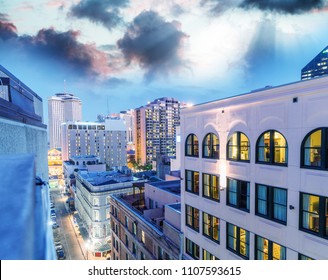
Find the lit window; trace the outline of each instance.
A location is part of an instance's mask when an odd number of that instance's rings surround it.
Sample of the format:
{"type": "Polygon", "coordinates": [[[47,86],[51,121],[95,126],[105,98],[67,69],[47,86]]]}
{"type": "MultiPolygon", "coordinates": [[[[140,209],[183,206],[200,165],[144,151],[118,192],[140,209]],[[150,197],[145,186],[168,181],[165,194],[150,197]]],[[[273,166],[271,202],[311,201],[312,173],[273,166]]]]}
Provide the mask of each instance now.
{"type": "Polygon", "coordinates": [[[188,205],[186,205],[186,225],[191,228],[197,231],[199,231],[199,211],[198,209],[188,205]]]}
{"type": "Polygon", "coordinates": [[[234,133],[233,133],[228,142],[227,147],[227,157],[229,160],[244,161],[249,161],[250,153],[249,155],[249,150],[250,146],[248,137],[244,134],[240,132],[236,132],[234,133]]]}
{"type": "Polygon", "coordinates": [[[198,157],[199,155],[199,147],[198,140],[197,136],[193,134],[189,134],[186,140],[185,149],[185,155],[188,156],[198,157]]]}
{"type": "Polygon", "coordinates": [[[249,259],[249,235],[250,237],[249,231],[246,230],[229,223],[227,223],[227,249],[232,251],[238,255],[246,259],[249,259]]]}
{"type": "Polygon", "coordinates": [[[214,175],[203,173],[203,197],[204,197],[218,201],[219,201],[219,177],[215,175],[214,175]]]}
{"type": "Polygon", "coordinates": [[[258,260],[286,260],[286,249],[285,247],[259,236],[255,236],[256,244],[256,249],[255,258],[258,260]]]}
{"type": "Polygon", "coordinates": [[[209,252],[207,250],[203,249],[203,260],[219,260],[218,258],[209,252]]]}
{"type": "Polygon", "coordinates": [[[185,170],[185,189],[187,192],[191,192],[197,194],[199,194],[199,172],[195,171],[187,170],[185,170]]]}
{"type": "Polygon", "coordinates": [[[300,229],[312,234],[314,234],[324,238],[328,238],[328,197],[319,196],[310,194],[301,193],[300,204],[301,202],[300,209],[300,216],[301,214],[300,221],[301,221],[300,225],[300,229]]]}
{"type": "Polygon", "coordinates": [[[186,243],[186,253],[190,256],[195,259],[199,259],[200,258],[199,251],[200,253],[199,249],[200,251],[199,245],[198,245],[189,239],[187,238],[185,239],[186,243]]]}
{"type": "Polygon", "coordinates": [[[323,128],[312,131],[305,138],[302,143],[302,160],[301,165],[302,167],[320,169],[328,169],[328,128],[323,128]]]}
{"type": "Polygon", "coordinates": [[[207,213],[203,212],[203,235],[212,240],[218,243],[220,242],[220,219],[207,213]]]}
{"type": "Polygon", "coordinates": [[[284,136],[280,133],[271,129],[270,131],[264,132],[259,138],[257,142],[257,156],[256,154],[257,163],[263,163],[281,165],[287,165],[287,153],[288,149],[287,146],[287,142],[284,136]]]}
{"type": "Polygon", "coordinates": [[[216,135],[212,133],[208,133],[204,138],[203,143],[203,158],[219,159],[219,139],[216,135]]]}

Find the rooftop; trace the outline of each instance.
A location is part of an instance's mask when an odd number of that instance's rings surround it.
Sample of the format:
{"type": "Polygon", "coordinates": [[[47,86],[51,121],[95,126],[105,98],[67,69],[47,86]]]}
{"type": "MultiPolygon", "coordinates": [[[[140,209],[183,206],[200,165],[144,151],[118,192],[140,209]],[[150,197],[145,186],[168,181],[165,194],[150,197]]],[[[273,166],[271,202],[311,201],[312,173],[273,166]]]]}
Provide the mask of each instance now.
{"type": "Polygon", "coordinates": [[[181,191],[181,184],[180,180],[174,180],[170,181],[160,181],[151,183],[150,185],[174,194],[179,195],[180,195],[181,191]]]}
{"type": "Polygon", "coordinates": [[[100,186],[114,184],[128,182],[134,182],[139,180],[139,179],[129,175],[127,175],[118,171],[108,171],[104,172],[79,172],[79,175],[85,180],[94,186],[100,186]]]}

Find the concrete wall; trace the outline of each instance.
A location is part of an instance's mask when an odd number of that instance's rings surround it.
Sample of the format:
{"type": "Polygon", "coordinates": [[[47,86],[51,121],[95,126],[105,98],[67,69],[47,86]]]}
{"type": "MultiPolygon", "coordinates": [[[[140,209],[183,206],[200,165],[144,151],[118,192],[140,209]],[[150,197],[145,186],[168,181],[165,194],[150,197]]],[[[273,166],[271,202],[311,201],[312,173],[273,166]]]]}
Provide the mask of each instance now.
{"type": "Polygon", "coordinates": [[[39,128],[34,126],[24,124],[1,118],[0,119],[0,155],[19,154],[30,154],[34,155],[35,159],[36,169],[36,175],[41,177],[44,180],[48,181],[48,171],[47,154],[48,150],[47,143],[47,133],[46,129],[39,128]]]}

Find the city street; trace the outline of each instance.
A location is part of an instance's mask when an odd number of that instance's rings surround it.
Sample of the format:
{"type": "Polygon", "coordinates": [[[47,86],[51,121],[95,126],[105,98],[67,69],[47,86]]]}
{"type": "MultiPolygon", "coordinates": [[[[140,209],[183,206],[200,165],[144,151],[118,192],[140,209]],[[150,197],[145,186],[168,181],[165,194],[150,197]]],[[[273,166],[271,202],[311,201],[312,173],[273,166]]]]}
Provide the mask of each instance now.
{"type": "Polygon", "coordinates": [[[60,194],[60,190],[56,189],[51,189],[51,195],[52,199],[55,205],[55,209],[57,217],[57,224],[60,226],[52,231],[54,231],[54,241],[60,241],[64,248],[65,254],[67,260],[83,260],[87,259],[86,250],[83,243],[83,240],[79,234],[79,230],[74,225],[71,214],[69,213],[67,205],[65,203],[68,197],[60,194]]]}

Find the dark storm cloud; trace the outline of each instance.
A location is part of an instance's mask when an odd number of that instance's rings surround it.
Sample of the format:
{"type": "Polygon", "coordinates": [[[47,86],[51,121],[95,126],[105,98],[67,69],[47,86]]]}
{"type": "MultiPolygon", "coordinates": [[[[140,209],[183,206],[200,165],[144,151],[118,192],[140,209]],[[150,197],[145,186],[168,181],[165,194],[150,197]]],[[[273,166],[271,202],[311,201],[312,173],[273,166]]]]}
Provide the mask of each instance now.
{"type": "MultiPolygon", "coordinates": [[[[75,31],[59,32],[52,28],[39,30],[35,36],[25,35],[18,35],[16,27],[13,23],[0,20],[0,42],[2,38],[1,49],[8,51],[11,53],[17,52],[17,54],[36,60],[48,61],[50,65],[59,64],[63,66],[68,70],[71,70],[80,75],[91,77],[108,76],[114,70],[110,66],[110,56],[103,51],[97,49],[95,45],[91,44],[83,44],[78,41],[79,32],[75,31]]],[[[0,14],[1,19],[4,18],[4,14],[0,14]]]]}
{"type": "Polygon", "coordinates": [[[70,15],[79,18],[85,18],[95,23],[104,25],[108,29],[110,30],[122,23],[123,23],[123,20],[118,9],[126,7],[129,3],[129,0],[83,0],[75,5],[71,7],[70,15]]]}
{"type": "Polygon", "coordinates": [[[32,53],[37,54],[40,56],[47,57],[60,60],[65,61],[76,70],[83,72],[87,72],[92,69],[92,48],[89,47],[78,42],[77,39],[79,33],[74,31],[60,32],[55,31],[52,27],[49,29],[42,29],[34,36],[20,36],[19,41],[25,48],[25,49],[32,53]]]}
{"type": "Polygon", "coordinates": [[[201,0],[200,5],[200,6],[208,9],[210,15],[214,16],[219,15],[231,8],[238,7],[238,5],[243,1],[241,0],[201,0]]]}
{"type": "Polygon", "coordinates": [[[310,11],[314,9],[320,9],[328,7],[328,0],[201,0],[200,5],[208,9],[211,15],[215,16],[221,14],[229,9],[240,7],[238,8],[249,9],[256,8],[265,11],[281,13],[290,14],[296,14],[305,13],[310,11]]]}
{"type": "Polygon", "coordinates": [[[6,14],[0,13],[0,39],[5,40],[7,40],[18,37],[17,36],[17,30],[16,26],[12,23],[8,21],[8,15],[6,14]]]}
{"type": "Polygon", "coordinates": [[[314,9],[320,9],[328,6],[327,1],[325,0],[245,0],[241,3],[240,7],[245,8],[257,8],[261,10],[268,11],[272,11],[280,13],[293,14],[297,14],[304,13],[310,11],[314,9]]]}
{"type": "Polygon", "coordinates": [[[145,77],[145,81],[150,81],[157,76],[163,75],[167,75],[176,70],[185,66],[185,61],[180,57],[180,53],[182,45],[182,41],[188,36],[180,30],[179,23],[175,21],[171,22],[168,22],[156,13],[152,11],[144,11],[135,18],[128,28],[123,38],[117,42],[119,48],[123,53],[128,65],[133,61],[138,63],[140,67],[146,70],[145,77]]]}

